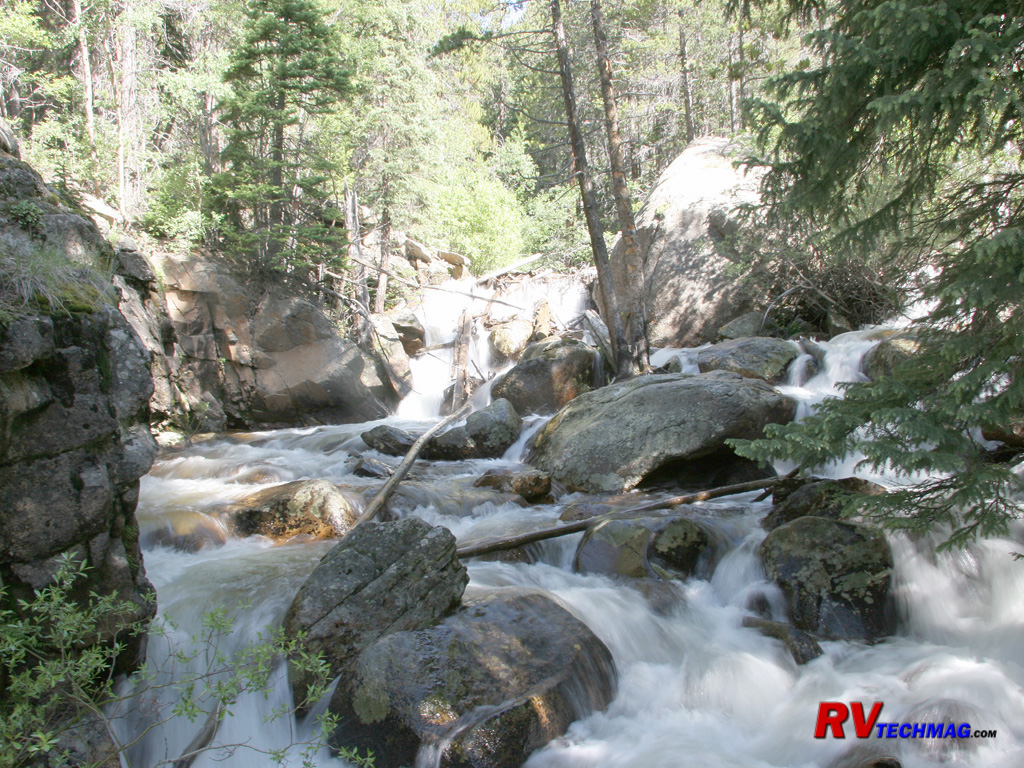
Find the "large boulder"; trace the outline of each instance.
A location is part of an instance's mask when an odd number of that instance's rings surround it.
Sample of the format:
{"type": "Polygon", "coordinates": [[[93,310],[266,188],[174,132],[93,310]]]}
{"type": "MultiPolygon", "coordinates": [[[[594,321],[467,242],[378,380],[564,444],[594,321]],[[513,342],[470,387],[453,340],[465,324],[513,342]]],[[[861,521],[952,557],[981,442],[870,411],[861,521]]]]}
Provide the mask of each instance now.
{"type": "Polygon", "coordinates": [[[595,371],[595,350],[582,342],[571,339],[549,339],[529,345],[517,365],[495,382],[492,388],[492,397],[507,399],[520,415],[535,413],[553,413],[582,393],[591,389],[595,371]]]}
{"type": "Polygon", "coordinates": [[[608,705],[615,692],[616,678],[613,660],[605,645],[585,625],[541,593],[506,589],[467,600],[465,609],[430,629],[389,634],[370,646],[354,662],[334,694],[328,709],[340,719],[328,743],[373,751],[377,768],[397,768],[421,763],[450,768],[514,768],[522,765],[532,752],[565,732],[572,722],[608,705]]]}
{"type": "Polygon", "coordinates": [[[374,314],[369,317],[373,332],[373,348],[379,359],[382,376],[391,386],[399,399],[412,391],[412,377],[410,360],[403,343],[402,337],[389,317],[385,315],[374,314]]]}
{"type": "Polygon", "coordinates": [[[714,537],[706,527],[684,516],[646,516],[638,515],[605,521],[589,528],[577,548],[573,564],[576,571],[586,574],[595,573],[636,578],[683,579],[696,574],[701,567],[709,576],[714,537]]]}
{"type": "Polygon", "coordinates": [[[889,546],[884,534],[879,530],[865,525],[809,516],[782,525],[770,533],[761,545],[761,555],[767,575],[779,584],[787,599],[791,621],[798,628],[829,639],[877,640],[895,632],[895,616],[890,596],[892,560],[889,546]]]}
{"type": "Polygon", "coordinates": [[[723,370],[735,372],[745,377],[762,379],[771,383],[779,383],[785,381],[789,364],[800,355],[800,349],[793,343],[785,340],[767,337],[747,337],[720,342],[698,352],[697,359],[698,367],[701,372],[708,372],[714,370],[723,370]]]}
{"type": "Polygon", "coordinates": [[[522,419],[508,400],[497,398],[488,406],[469,415],[465,427],[467,433],[477,446],[479,457],[499,457],[518,440],[522,427],[522,419]]]}
{"type": "Polygon", "coordinates": [[[279,540],[301,535],[316,538],[332,538],[344,536],[355,524],[359,515],[358,507],[334,485],[326,480],[305,480],[287,483],[261,490],[231,505],[225,512],[234,533],[241,536],[260,535],[279,540]]]}
{"type": "Polygon", "coordinates": [[[671,467],[685,473],[695,463],[704,468],[703,458],[714,457],[715,472],[736,458],[724,442],[730,438],[753,439],[762,436],[766,424],[792,421],[797,404],[762,381],[725,372],[697,375],[663,374],[640,377],[583,394],[564,408],[534,436],[527,461],[577,491],[620,491],[634,487],[654,473],[671,467]]]}
{"type": "MultiPolygon", "coordinates": [[[[361,651],[386,634],[430,627],[458,606],[468,580],[467,571],[455,556],[456,540],[446,528],[430,526],[419,518],[408,517],[395,522],[364,522],[354,529],[322,559],[297,594],[284,619],[284,630],[292,637],[298,632],[305,632],[304,650],[322,654],[332,676],[343,670],[361,651]]],[[[290,676],[297,702],[303,703],[309,683],[308,675],[292,666],[290,676]]]]}
{"type": "Polygon", "coordinates": [[[733,166],[741,153],[725,138],[703,138],[692,142],[661,176],[637,218],[637,238],[641,263],[638,267],[626,260],[621,239],[615,246],[611,262],[621,307],[646,307],[650,345],[660,347],[688,347],[715,340],[720,326],[753,307],[750,297],[744,288],[742,276],[733,268],[731,240],[740,229],[732,210],[739,204],[757,202],[758,176],[733,166]]]}
{"type": "Polygon", "coordinates": [[[492,328],[488,338],[492,353],[500,360],[518,357],[526,348],[534,331],[534,323],[524,319],[516,319],[496,325],[492,328]]]}

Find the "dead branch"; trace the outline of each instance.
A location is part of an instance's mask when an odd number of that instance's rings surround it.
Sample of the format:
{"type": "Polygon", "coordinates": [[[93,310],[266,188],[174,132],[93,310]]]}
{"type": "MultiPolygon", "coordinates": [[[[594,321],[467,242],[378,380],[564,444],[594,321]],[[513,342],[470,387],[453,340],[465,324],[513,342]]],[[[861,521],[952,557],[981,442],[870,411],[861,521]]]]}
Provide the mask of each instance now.
{"type": "Polygon", "coordinates": [[[386,504],[415,462],[419,454],[429,440],[450,424],[462,417],[470,410],[471,404],[467,403],[460,409],[443,419],[418,438],[412,445],[402,461],[388,480],[367,506],[357,521],[356,525],[376,518],[383,510],[386,504]]]}
{"type": "Polygon", "coordinates": [[[630,508],[585,520],[519,535],[472,544],[458,549],[457,556],[462,559],[515,548],[528,544],[581,532],[609,521],[629,516],[641,512],[665,509],[712,499],[770,487],[785,479],[792,477],[793,473],[789,475],[727,486],[691,494],[683,495],[630,508]]]}

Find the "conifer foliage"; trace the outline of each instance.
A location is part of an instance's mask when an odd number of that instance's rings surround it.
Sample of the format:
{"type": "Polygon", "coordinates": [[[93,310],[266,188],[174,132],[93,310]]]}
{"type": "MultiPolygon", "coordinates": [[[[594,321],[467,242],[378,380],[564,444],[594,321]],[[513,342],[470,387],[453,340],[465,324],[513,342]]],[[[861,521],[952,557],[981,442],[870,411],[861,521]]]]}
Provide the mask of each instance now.
{"type": "Polygon", "coordinates": [[[316,147],[309,117],[329,113],[350,91],[349,72],[338,52],[340,44],[326,14],[316,0],[248,0],[243,37],[224,75],[232,91],[223,106],[228,141],[222,157],[229,167],[214,180],[213,208],[230,212],[223,236],[228,249],[261,272],[324,258],[333,250],[324,219],[325,193],[322,186],[327,177],[326,153],[316,147]]]}
{"type": "MultiPolygon", "coordinates": [[[[767,440],[736,444],[742,454],[762,459],[788,457],[812,467],[859,450],[872,468],[891,468],[910,481],[919,481],[923,472],[938,473],[899,492],[855,502],[897,528],[928,529],[943,525],[951,544],[964,544],[975,536],[1001,533],[1020,512],[1019,458],[996,462],[979,439],[983,429],[1021,430],[1024,406],[1024,216],[1024,18],[1020,4],[973,0],[841,0],[809,42],[821,56],[821,65],[785,75],[772,83],[773,98],[752,104],[768,169],[762,189],[772,218],[805,217],[825,233],[817,243],[838,258],[882,256],[892,264],[929,264],[934,271],[923,290],[931,309],[918,335],[922,350],[888,376],[847,386],[845,400],[827,400],[811,419],[785,428],[769,428],[767,440]]],[[[814,12],[812,2],[790,3],[797,12],[814,12]]]]}

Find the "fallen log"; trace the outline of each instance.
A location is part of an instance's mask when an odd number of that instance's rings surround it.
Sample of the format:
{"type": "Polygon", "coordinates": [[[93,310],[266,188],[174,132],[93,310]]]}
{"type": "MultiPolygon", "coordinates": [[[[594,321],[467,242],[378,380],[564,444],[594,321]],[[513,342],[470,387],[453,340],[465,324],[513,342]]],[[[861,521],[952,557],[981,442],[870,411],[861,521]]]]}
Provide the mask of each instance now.
{"type": "Polygon", "coordinates": [[[639,512],[658,510],[766,488],[795,475],[795,471],[785,476],[743,483],[675,497],[630,508],[585,520],[494,540],[477,543],[457,549],[457,557],[462,558],[475,557],[498,551],[502,551],[541,541],[581,532],[605,522],[635,514],[639,512]]]}
{"type": "Polygon", "coordinates": [[[367,506],[354,525],[358,525],[366,521],[375,519],[383,510],[386,504],[415,462],[423,448],[430,439],[446,427],[466,414],[471,409],[471,404],[467,403],[460,409],[443,419],[418,438],[413,444],[393,474],[367,506]]]}

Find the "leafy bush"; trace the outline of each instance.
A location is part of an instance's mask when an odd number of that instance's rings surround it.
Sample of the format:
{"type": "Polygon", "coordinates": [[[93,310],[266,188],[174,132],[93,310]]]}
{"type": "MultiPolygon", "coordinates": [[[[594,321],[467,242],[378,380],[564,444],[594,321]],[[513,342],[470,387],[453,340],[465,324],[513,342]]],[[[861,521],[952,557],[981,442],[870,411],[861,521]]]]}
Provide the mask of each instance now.
{"type": "MultiPolygon", "coordinates": [[[[175,648],[168,663],[195,670],[197,658],[203,671],[169,675],[169,670],[145,668],[135,673],[128,688],[115,687],[114,666],[128,639],[147,631],[147,627],[129,621],[138,608],[111,595],[101,597],[92,592],[84,603],[73,599],[87,566],[63,555],[51,585],[35,592],[33,599],[14,602],[0,588],[0,768],[19,768],[30,765],[67,765],[71,756],[62,740],[88,719],[102,724],[118,750],[123,754],[151,730],[176,717],[222,719],[230,716],[229,708],[243,693],[269,693],[271,673],[283,655],[309,673],[314,681],[307,702],[317,701],[326,691],[327,669],[321,659],[302,650],[303,637],[285,638],[279,628],[230,655],[219,650],[219,644],[233,629],[226,610],[220,609],[204,614],[201,634],[186,647],[175,648]],[[162,692],[175,702],[172,711],[150,722],[138,712],[145,725],[131,741],[120,741],[113,721],[128,716],[144,695],[148,699],[162,692]],[[113,642],[96,643],[99,627],[120,626],[113,642]]],[[[305,765],[312,765],[312,758],[336,723],[328,714],[320,719],[319,734],[301,749],[305,765]]],[[[173,624],[157,625],[148,631],[169,637],[173,624]]],[[[209,747],[205,744],[195,748],[236,750],[244,744],[209,747]]],[[[372,766],[372,756],[355,757],[359,765],[372,766]]],[[[284,751],[271,753],[271,757],[284,760],[284,751]]],[[[290,715],[291,710],[275,711],[274,716],[290,715]]]]}

